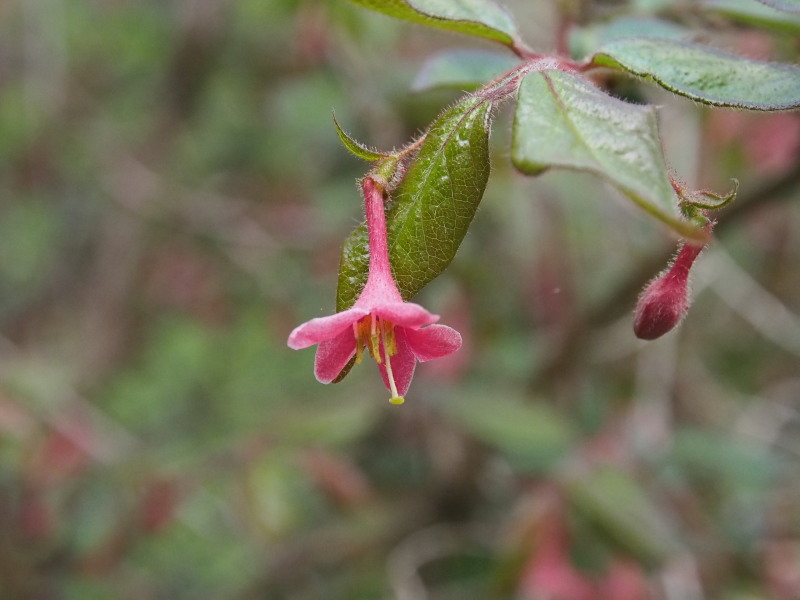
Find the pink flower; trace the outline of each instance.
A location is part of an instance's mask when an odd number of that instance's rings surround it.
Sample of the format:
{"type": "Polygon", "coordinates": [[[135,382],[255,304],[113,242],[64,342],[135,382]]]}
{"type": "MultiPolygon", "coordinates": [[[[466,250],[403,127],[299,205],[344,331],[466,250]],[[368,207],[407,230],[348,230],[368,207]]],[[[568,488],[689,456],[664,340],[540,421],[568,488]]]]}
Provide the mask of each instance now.
{"type": "Polygon", "coordinates": [[[426,361],[448,355],[461,347],[461,335],[451,327],[433,324],[440,318],[419,305],[403,301],[391,271],[389,260],[382,185],[369,175],[361,181],[364,198],[369,235],[370,261],[367,281],[359,297],[351,308],[326,317],[312,319],[294,329],[287,340],[291,349],[300,349],[318,344],[315,365],[315,376],[321,383],[329,383],[336,378],[355,354],[357,363],[361,361],[365,346],[378,365],[386,387],[391,391],[391,403],[401,404],[411,382],[417,361],[426,361]]]}
{"type": "Polygon", "coordinates": [[[641,339],[652,340],[662,336],[678,325],[688,311],[690,304],[688,294],[688,279],[691,267],[703,248],[702,245],[685,244],[680,250],[674,262],[668,270],[651,281],[644,289],[638,300],[634,316],[634,334],[641,339]]]}

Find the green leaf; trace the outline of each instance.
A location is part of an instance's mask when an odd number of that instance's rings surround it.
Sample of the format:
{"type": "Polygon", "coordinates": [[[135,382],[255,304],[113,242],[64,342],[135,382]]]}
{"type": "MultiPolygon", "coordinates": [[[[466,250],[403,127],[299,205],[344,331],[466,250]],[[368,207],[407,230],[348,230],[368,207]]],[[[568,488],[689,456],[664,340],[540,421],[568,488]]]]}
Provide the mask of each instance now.
{"type": "Polygon", "coordinates": [[[700,481],[706,482],[713,481],[716,490],[719,483],[735,489],[740,494],[750,490],[768,490],[771,482],[780,473],[780,464],[775,456],[769,452],[769,448],[715,431],[695,428],[685,428],[677,431],[669,456],[664,458],[669,468],[679,467],[693,475],[700,481]]]}
{"type": "Polygon", "coordinates": [[[355,3],[396,18],[493,40],[511,46],[518,40],[516,26],[511,16],[502,8],[490,0],[350,0],[355,3]]]}
{"type": "Polygon", "coordinates": [[[683,202],[697,208],[709,210],[715,210],[720,209],[730,204],[736,197],[738,191],[739,183],[738,179],[733,179],[733,188],[726,194],[720,194],[707,190],[681,190],[679,194],[683,202]]]}
{"type": "MultiPolygon", "coordinates": [[[[389,253],[393,271],[403,298],[410,299],[449,265],[462,241],[483,195],[489,174],[488,138],[491,102],[470,94],[440,115],[432,125],[387,210],[389,253]]],[[[337,294],[337,310],[344,310],[354,303],[366,280],[369,254],[366,225],[362,223],[345,242],[341,260],[337,294]]]]}
{"type": "Polygon", "coordinates": [[[544,71],[527,74],[520,86],[513,128],[512,161],[521,172],[535,175],[553,166],[591,172],[606,178],[640,206],[672,227],[681,234],[693,238],[702,238],[704,234],[681,217],[677,197],[669,180],[658,133],[656,114],[653,107],[629,104],[603,93],[580,76],[561,71],[544,71]]]}
{"type": "Polygon", "coordinates": [[[800,0],[757,0],[761,3],[776,9],[792,13],[800,13],[800,0]]]}
{"type": "Polygon", "coordinates": [[[370,161],[376,161],[385,159],[388,155],[377,152],[370,149],[364,145],[356,141],[343,130],[336,119],[335,115],[333,115],[334,124],[338,135],[344,146],[354,155],[359,158],[370,161]]]}
{"type": "Polygon", "coordinates": [[[612,467],[603,467],[570,478],[566,483],[568,499],[575,509],[585,516],[618,543],[639,558],[652,564],[663,562],[681,551],[682,546],[670,522],[652,501],[638,483],[624,472],[612,467]]]}
{"type": "Polygon", "coordinates": [[[453,88],[466,91],[476,90],[489,81],[509,70],[519,63],[519,59],[503,53],[480,50],[452,50],[438,54],[427,61],[417,75],[411,86],[413,91],[421,91],[439,88],[453,88]]]}
{"type": "Polygon", "coordinates": [[[316,447],[340,447],[352,443],[369,431],[380,413],[374,402],[364,401],[359,398],[353,398],[351,402],[343,403],[298,404],[293,406],[283,407],[274,410],[270,417],[270,421],[274,426],[273,442],[293,446],[306,447],[312,444],[316,447]]]}
{"type": "Polygon", "coordinates": [[[591,25],[586,27],[577,27],[570,30],[568,41],[571,55],[575,58],[582,58],[594,52],[605,44],[615,40],[627,37],[665,38],[672,39],[689,39],[692,34],[690,30],[672,22],[650,17],[634,17],[626,16],[604,23],[591,25]]]}
{"type": "Polygon", "coordinates": [[[488,389],[482,392],[471,392],[466,395],[460,395],[443,406],[445,412],[456,420],[475,437],[501,451],[516,470],[528,473],[540,473],[552,466],[567,453],[575,436],[570,424],[546,404],[527,402],[514,394],[495,389],[488,389]]]}
{"type": "Polygon", "coordinates": [[[596,66],[605,66],[629,72],[635,75],[652,80],[674,93],[685,96],[706,104],[758,110],[784,110],[800,107],[800,68],[793,65],[755,61],[696,44],[665,39],[623,38],[606,44],[593,56],[592,63],[596,66]]]}
{"type": "Polygon", "coordinates": [[[717,12],[737,21],[749,24],[761,26],[792,33],[800,33],[800,15],[778,10],[754,0],[705,0],[702,4],[703,8],[717,12]]]}

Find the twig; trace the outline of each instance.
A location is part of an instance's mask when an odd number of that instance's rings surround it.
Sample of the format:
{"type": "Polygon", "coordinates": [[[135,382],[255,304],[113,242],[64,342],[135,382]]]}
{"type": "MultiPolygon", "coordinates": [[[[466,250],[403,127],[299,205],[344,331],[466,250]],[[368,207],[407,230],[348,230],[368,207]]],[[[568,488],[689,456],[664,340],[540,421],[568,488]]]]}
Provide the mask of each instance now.
{"type": "Polygon", "coordinates": [[[721,248],[715,248],[701,266],[710,282],[709,287],[714,290],[721,300],[752,325],[759,334],[790,353],[800,356],[800,317],[792,312],[777,298],[763,287],[744,270],[721,248]]]}
{"type": "MultiPolygon", "coordinates": [[[[552,356],[532,378],[530,384],[533,389],[538,389],[553,382],[578,361],[586,346],[585,341],[591,332],[612,322],[623,314],[632,310],[634,301],[641,289],[642,285],[666,265],[675,248],[669,247],[646,259],[602,302],[597,305],[574,323],[565,333],[558,348],[553,352],[552,356]]],[[[717,235],[725,232],[752,212],[770,204],[788,198],[788,193],[800,183],[800,166],[772,182],[768,183],[744,196],[722,212],[716,230],[717,235]]]]}

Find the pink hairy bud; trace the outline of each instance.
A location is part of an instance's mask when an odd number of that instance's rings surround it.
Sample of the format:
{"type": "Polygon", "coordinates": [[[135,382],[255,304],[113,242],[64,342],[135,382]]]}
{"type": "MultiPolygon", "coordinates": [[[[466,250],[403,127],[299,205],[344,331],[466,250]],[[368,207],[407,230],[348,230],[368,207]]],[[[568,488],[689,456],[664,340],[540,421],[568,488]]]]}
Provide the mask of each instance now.
{"type": "Polygon", "coordinates": [[[687,313],[690,305],[688,294],[688,282],[690,270],[695,260],[704,247],[685,243],[681,248],[673,264],[664,272],[651,281],[644,289],[639,298],[634,315],[634,333],[639,339],[650,340],[657,339],[677,326],[687,313]]]}

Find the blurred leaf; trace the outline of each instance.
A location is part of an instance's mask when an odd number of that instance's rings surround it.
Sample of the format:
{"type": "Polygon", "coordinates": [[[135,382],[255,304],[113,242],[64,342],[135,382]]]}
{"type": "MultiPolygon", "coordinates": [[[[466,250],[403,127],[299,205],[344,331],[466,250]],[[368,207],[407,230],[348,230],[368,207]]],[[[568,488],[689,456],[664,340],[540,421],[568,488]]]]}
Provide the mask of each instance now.
{"type": "Polygon", "coordinates": [[[616,468],[602,467],[569,479],[566,484],[568,499],[575,509],[593,522],[608,535],[639,558],[652,564],[660,563],[680,552],[682,547],[670,522],[634,479],[616,468]]]}
{"type": "MultiPolygon", "coordinates": [[[[263,555],[253,551],[247,536],[231,527],[230,522],[222,523],[221,518],[226,516],[229,521],[240,516],[233,513],[222,514],[221,507],[223,501],[212,496],[205,490],[199,490],[188,500],[192,505],[182,508],[181,514],[198,513],[198,509],[214,514],[214,523],[209,523],[192,516],[185,520],[191,521],[191,527],[181,526],[171,528],[164,534],[144,537],[136,546],[127,564],[141,573],[145,573],[150,584],[164,597],[175,599],[235,597],[235,591],[242,589],[242,581],[247,581],[256,576],[263,567],[263,555]]],[[[255,527],[252,522],[247,522],[251,529],[255,527]]]]}
{"type": "Polygon", "coordinates": [[[104,581],[98,581],[94,579],[82,579],[72,578],[63,582],[61,592],[66,600],[118,600],[119,595],[118,588],[104,581]]]}
{"type": "Polygon", "coordinates": [[[609,180],[641,207],[687,237],[701,237],[703,233],[681,218],[676,195],[669,180],[658,131],[656,115],[653,107],[628,104],[604,94],[580,76],[560,71],[544,71],[527,74],[520,87],[513,131],[512,158],[514,165],[524,173],[535,175],[551,167],[558,167],[592,172],[609,180]]]}
{"type": "Polygon", "coordinates": [[[111,384],[111,388],[106,395],[107,410],[124,425],[132,428],[138,433],[151,433],[157,431],[168,437],[175,436],[177,423],[187,426],[185,417],[194,411],[204,390],[208,392],[215,375],[213,367],[216,363],[218,338],[212,331],[197,322],[182,318],[163,318],[152,331],[139,365],[122,374],[111,384]]]}
{"type": "Polygon", "coordinates": [[[543,403],[525,402],[521,398],[500,393],[496,390],[488,390],[484,393],[469,393],[455,398],[443,406],[444,410],[474,436],[503,453],[516,470],[526,473],[539,473],[551,467],[554,462],[565,455],[574,439],[575,435],[567,421],[543,403]]]}
{"type": "Polygon", "coordinates": [[[594,52],[603,45],[618,39],[630,37],[660,38],[677,39],[689,39],[693,33],[686,28],[669,21],[651,17],[624,16],[605,23],[591,25],[570,30],[568,41],[571,55],[576,58],[582,58],[594,52]]]}
{"type": "Polygon", "coordinates": [[[47,113],[39,103],[31,102],[30,93],[21,83],[9,81],[3,84],[0,95],[0,162],[0,167],[4,170],[8,168],[8,164],[16,157],[23,156],[30,145],[43,130],[47,122],[47,113]]]}
{"type": "Polygon", "coordinates": [[[71,509],[64,525],[70,529],[70,539],[74,550],[79,554],[95,554],[110,540],[111,536],[119,532],[128,521],[124,516],[131,508],[125,506],[118,481],[114,481],[109,477],[86,479],[71,498],[71,509]]]}
{"type": "Polygon", "coordinates": [[[55,260],[59,258],[58,253],[61,225],[58,221],[59,214],[54,208],[30,198],[23,202],[7,204],[0,214],[0,310],[13,308],[30,297],[43,284],[54,269],[55,260]]]}
{"type": "Polygon", "coordinates": [[[792,13],[800,13],[800,0],[758,0],[759,2],[776,9],[792,13]]]}
{"type": "Polygon", "coordinates": [[[800,66],[757,61],[727,53],[705,46],[667,39],[623,38],[610,42],[597,51],[591,62],[597,66],[605,66],[625,71],[656,82],[669,91],[707,104],[768,111],[792,109],[800,106],[800,66]]]}
{"type": "Polygon", "coordinates": [[[338,135],[343,145],[354,155],[359,158],[370,161],[376,161],[384,159],[388,156],[387,155],[371,150],[364,145],[350,137],[340,126],[334,114],[333,118],[334,124],[338,135]]]}
{"type": "Polygon", "coordinates": [[[677,4],[679,0],[632,0],[632,6],[636,12],[648,14],[655,14],[664,11],[677,4]]]}
{"type": "Polygon", "coordinates": [[[493,40],[510,46],[514,44],[517,34],[515,23],[510,15],[502,8],[490,0],[460,0],[456,2],[449,0],[350,0],[355,3],[396,18],[493,40]]]}
{"type": "Polygon", "coordinates": [[[714,478],[738,489],[739,494],[746,489],[760,489],[766,491],[769,484],[778,471],[775,457],[764,448],[716,432],[685,428],[676,432],[674,442],[669,459],[672,464],[679,464],[697,476],[699,481],[707,482],[709,478],[714,478]]]}
{"type": "MultiPolygon", "coordinates": [[[[389,250],[392,269],[403,298],[410,299],[449,265],[464,237],[482,198],[489,174],[488,140],[491,102],[469,95],[442,113],[432,125],[421,147],[394,195],[394,199],[387,211],[389,250]]],[[[337,293],[337,310],[344,310],[354,303],[366,280],[368,265],[368,250],[366,226],[363,222],[346,240],[342,254],[337,293]]]]}
{"type": "Polygon", "coordinates": [[[292,456],[285,452],[272,452],[256,462],[248,469],[247,486],[247,497],[254,521],[260,524],[269,537],[281,537],[300,527],[316,510],[310,505],[315,504],[319,508],[322,504],[322,499],[312,487],[302,469],[292,460],[292,456]]]}
{"type": "Polygon", "coordinates": [[[284,444],[296,444],[302,446],[340,446],[352,443],[366,433],[374,424],[379,414],[379,406],[367,398],[354,398],[349,402],[302,404],[285,406],[270,415],[270,437],[284,444]]]}
{"type": "Polygon", "coordinates": [[[439,88],[452,88],[467,91],[475,90],[520,63],[519,59],[504,53],[481,50],[465,50],[461,49],[442,52],[427,60],[415,78],[411,86],[412,91],[422,91],[439,88]]]}
{"type": "Polygon", "coordinates": [[[704,0],[702,7],[710,11],[714,11],[744,23],[767,27],[792,33],[800,33],[800,15],[793,14],[778,10],[754,0],[704,0]]]}

